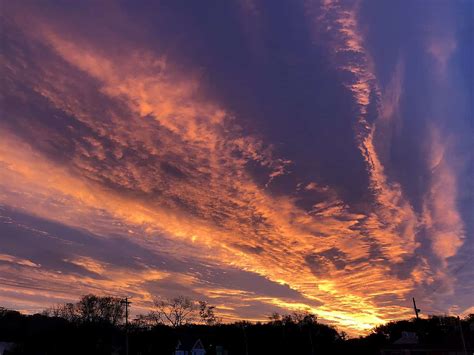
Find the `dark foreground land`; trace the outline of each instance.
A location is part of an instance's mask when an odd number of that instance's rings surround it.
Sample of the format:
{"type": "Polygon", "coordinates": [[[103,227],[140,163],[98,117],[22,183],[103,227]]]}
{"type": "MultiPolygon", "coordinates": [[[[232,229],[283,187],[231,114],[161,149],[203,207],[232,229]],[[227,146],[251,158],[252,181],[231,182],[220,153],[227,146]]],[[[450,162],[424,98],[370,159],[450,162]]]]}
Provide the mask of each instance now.
{"type": "Polygon", "coordinates": [[[3,348],[7,348],[3,354],[73,355],[78,354],[126,354],[126,336],[128,332],[129,355],[174,354],[178,342],[194,344],[197,339],[201,340],[207,355],[222,354],[236,355],[241,354],[360,354],[368,355],[373,354],[466,354],[473,354],[474,340],[474,314],[462,319],[444,316],[432,316],[426,319],[416,319],[394,322],[373,329],[371,333],[363,337],[347,339],[346,335],[329,326],[319,323],[314,316],[307,317],[275,316],[267,323],[255,323],[242,322],[231,324],[193,324],[173,326],[157,323],[152,325],[141,322],[132,322],[128,324],[128,331],[122,321],[113,322],[103,317],[84,319],[79,318],[69,319],[44,314],[26,315],[0,307],[0,355],[3,348]]]}

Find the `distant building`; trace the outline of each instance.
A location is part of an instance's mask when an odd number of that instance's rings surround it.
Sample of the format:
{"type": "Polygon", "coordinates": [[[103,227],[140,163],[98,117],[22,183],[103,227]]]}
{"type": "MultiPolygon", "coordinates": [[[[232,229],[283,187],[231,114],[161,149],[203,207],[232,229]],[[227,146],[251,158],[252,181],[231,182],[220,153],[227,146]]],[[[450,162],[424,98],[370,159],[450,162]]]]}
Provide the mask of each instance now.
{"type": "Polygon", "coordinates": [[[216,355],[228,355],[228,352],[229,351],[225,350],[223,346],[216,346],[216,355]]]}
{"type": "Polygon", "coordinates": [[[178,342],[177,347],[176,345],[175,355],[205,355],[206,351],[200,339],[194,340],[196,341],[192,341],[189,339],[180,339],[178,342]]]}
{"type": "Polygon", "coordinates": [[[418,344],[418,337],[416,333],[412,332],[402,332],[402,334],[401,338],[395,341],[394,344],[395,345],[409,345],[418,344]]]}
{"type": "MultiPolygon", "coordinates": [[[[436,345],[420,344],[416,333],[410,332],[402,332],[402,337],[394,342],[393,344],[388,347],[381,350],[381,355],[465,355],[464,350],[458,349],[446,348],[442,348],[436,345]]],[[[472,354],[472,348],[467,354],[472,354]]]]}
{"type": "MultiPolygon", "coordinates": [[[[381,355],[466,355],[465,350],[458,349],[454,349],[442,348],[434,346],[424,346],[419,344],[417,345],[407,345],[403,346],[399,345],[395,345],[385,349],[381,350],[381,355]]],[[[472,350],[468,350],[467,354],[473,354],[472,350]]]]}

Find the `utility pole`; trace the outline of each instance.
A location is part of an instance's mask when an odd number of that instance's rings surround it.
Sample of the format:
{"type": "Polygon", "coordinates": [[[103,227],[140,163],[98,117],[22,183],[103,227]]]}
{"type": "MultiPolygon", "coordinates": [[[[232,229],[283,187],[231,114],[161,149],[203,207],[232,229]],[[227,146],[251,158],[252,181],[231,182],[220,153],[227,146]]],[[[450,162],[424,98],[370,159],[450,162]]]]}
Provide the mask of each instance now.
{"type": "Polygon", "coordinates": [[[457,316],[457,318],[459,325],[460,333],[463,347],[464,353],[466,355],[467,355],[467,351],[464,336],[462,326],[462,324],[459,316],[457,316]]]}
{"type": "Polygon", "coordinates": [[[309,337],[311,348],[311,354],[313,355],[315,354],[314,349],[313,340],[312,338],[311,327],[309,326],[308,325],[309,337]]]}
{"type": "Polygon", "coordinates": [[[125,305],[125,345],[126,355],[129,355],[129,351],[128,334],[128,308],[131,303],[128,299],[128,297],[125,298],[125,299],[120,302],[125,305]]]}
{"type": "Polygon", "coordinates": [[[249,354],[248,349],[248,342],[246,333],[245,329],[245,325],[243,322],[241,325],[243,333],[245,346],[245,354],[247,355],[249,354]]]}
{"type": "Polygon", "coordinates": [[[413,299],[413,305],[416,317],[416,319],[419,319],[419,312],[421,312],[421,310],[417,308],[414,296],[413,299]]]}

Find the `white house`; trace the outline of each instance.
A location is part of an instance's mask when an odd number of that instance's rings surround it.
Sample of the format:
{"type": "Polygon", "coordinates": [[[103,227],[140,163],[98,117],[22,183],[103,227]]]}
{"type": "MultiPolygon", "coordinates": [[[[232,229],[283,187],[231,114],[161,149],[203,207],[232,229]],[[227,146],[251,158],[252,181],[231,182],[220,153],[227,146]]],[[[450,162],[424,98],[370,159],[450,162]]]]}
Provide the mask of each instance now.
{"type": "Polygon", "coordinates": [[[175,350],[175,355],[205,355],[206,353],[205,349],[200,339],[197,339],[197,340],[193,342],[188,340],[179,340],[175,350]]]}
{"type": "Polygon", "coordinates": [[[8,353],[8,351],[14,350],[15,344],[16,343],[6,342],[0,342],[0,355],[3,355],[8,353]]]}

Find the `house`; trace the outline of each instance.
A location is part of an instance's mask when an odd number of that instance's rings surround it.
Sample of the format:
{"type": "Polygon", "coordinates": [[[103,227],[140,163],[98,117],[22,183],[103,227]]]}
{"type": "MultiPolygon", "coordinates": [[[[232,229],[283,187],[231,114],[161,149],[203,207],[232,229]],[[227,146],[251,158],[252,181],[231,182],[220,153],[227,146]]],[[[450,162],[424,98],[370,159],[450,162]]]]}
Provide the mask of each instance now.
{"type": "Polygon", "coordinates": [[[193,341],[189,339],[184,338],[179,340],[175,350],[175,355],[205,355],[206,351],[200,339],[193,341]]]}
{"type": "Polygon", "coordinates": [[[6,355],[13,351],[15,347],[15,343],[7,342],[0,342],[0,355],[6,355]]]}

